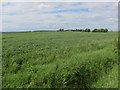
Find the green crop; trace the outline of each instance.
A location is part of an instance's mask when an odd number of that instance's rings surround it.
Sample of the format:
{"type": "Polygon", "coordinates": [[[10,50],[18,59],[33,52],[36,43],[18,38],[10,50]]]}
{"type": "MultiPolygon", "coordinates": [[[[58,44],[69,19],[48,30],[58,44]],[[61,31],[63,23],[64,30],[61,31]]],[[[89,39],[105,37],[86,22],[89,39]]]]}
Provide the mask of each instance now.
{"type": "Polygon", "coordinates": [[[118,60],[118,41],[117,36],[118,38],[118,33],[111,32],[105,33],[80,32],[29,32],[25,33],[4,33],[2,36],[2,87],[5,88],[98,88],[117,88],[118,86],[118,72],[117,74],[118,68],[117,69],[118,60]]]}

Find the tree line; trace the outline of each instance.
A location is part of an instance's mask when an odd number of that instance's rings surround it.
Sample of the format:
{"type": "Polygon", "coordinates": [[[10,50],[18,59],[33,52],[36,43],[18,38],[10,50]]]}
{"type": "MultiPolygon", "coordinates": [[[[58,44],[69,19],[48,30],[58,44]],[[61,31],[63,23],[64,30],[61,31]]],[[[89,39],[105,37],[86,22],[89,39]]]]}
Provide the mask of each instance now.
{"type": "Polygon", "coordinates": [[[60,28],[58,31],[66,31],[79,32],[108,32],[108,29],[96,29],[95,27],[95,29],[91,31],[91,30],[87,28],[85,29],[77,29],[65,30],[60,28]]]}

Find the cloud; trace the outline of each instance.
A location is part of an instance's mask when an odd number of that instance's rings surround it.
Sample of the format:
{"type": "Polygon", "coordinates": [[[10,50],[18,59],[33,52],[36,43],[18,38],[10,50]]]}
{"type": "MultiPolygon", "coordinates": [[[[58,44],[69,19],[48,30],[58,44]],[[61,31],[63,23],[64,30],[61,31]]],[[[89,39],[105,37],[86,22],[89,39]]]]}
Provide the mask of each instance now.
{"type": "Polygon", "coordinates": [[[2,4],[3,7],[8,6],[13,4],[9,2],[5,3],[2,4]]]}
{"type": "Polygon", "coordinates": [[[72,4],[74,6],[78,5],[82,5],[84,3],[80,2],[77,2],[72,4]]]}
{"type": "Polygon", "coordinates": [[[72,2],[33,2],[20,2],[22,3],[13,2],[9,3],[9,4],[4,2],[2,6],[2,11],[3,27],[3,31],[12,31],[31,30],[41,30],[43,29],[56,30],[60,28],[70,29],[73,28],[92,28],[90,29],[99,28],[107,28],[110,30],[117,30],[117,22],[118,24],[117,17],[118,16],[117,7],[118,3],[112,2],[111,4],[110,2],[104,3],[106,2],[96,3],[84,2],[80,3],[72,2]]]}
{"type": "Polygon", "coordinates": [[[53,0],[55,1],[51,0],[2,0],[2,2],[119,2],[119,0],[53,0]]]}
{"type": "Polygon", "coordinates": [[[2,32],[2,3],[0,1],[0,32],[2,32]]]}

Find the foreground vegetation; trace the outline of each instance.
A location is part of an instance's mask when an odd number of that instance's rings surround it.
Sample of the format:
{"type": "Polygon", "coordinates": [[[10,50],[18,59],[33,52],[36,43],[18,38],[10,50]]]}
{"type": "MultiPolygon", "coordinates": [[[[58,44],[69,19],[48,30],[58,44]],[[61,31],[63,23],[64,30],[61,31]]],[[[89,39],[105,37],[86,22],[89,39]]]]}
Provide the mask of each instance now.
{"type": "Polygon", "coordinates": [[[117,40],[118,34],[113,32],[103,33],[98,33],[70,32],[27,32],[25,33],[9,33],[3,34],[2,41],[3,39],[2,65],[2,76],[3,74],[2,80],[3,88],[11,88],[15,87],[20,88],[57,88],[61,87],[72,88],[76,87],[77,88],[117,88],[118,86],[118,52],[118,38],[117,40]]]}

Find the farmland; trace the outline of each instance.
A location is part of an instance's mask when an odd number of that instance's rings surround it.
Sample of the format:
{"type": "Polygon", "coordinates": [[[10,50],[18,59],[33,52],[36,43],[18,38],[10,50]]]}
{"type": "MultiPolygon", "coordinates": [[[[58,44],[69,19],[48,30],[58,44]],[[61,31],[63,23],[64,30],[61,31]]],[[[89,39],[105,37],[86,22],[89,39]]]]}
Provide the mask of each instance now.
{"type": "Polygon", "coordinates": [[[108,33],[100,32],[47,32],[24,32],[20,33],[6,33],[2,34],[2,87],[5,88],[59,88],[61,87],[66,88],[117,88],[118,86],[118,33],[116,32],[106,32],[108,33]]]}

